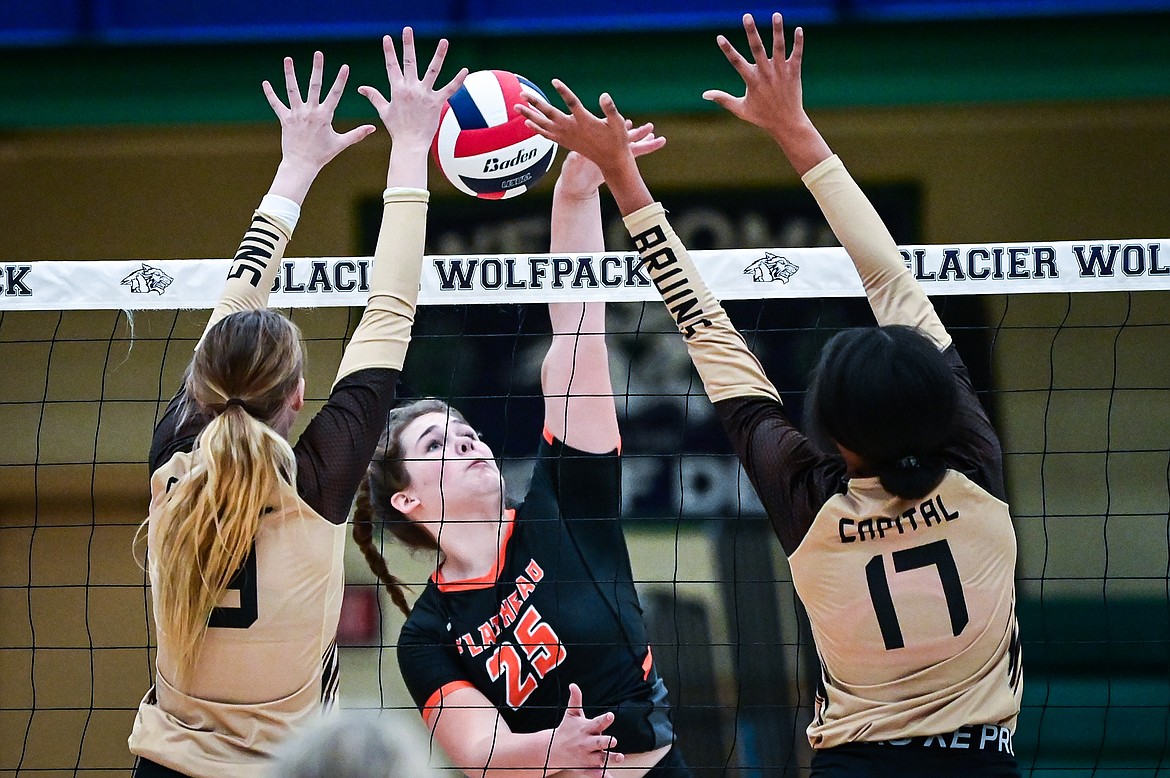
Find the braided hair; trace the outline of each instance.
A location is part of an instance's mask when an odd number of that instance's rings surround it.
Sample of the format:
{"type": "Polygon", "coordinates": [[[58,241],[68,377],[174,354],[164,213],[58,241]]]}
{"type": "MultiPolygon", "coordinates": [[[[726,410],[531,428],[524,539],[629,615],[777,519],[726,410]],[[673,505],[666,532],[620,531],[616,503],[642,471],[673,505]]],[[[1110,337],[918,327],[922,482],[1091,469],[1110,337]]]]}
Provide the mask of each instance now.
{"type": "Polygon", "coordinates": [[[411,611],[404,594],[407,585],[389,571],[385,558],[374,542],[375,521],[388,530],[408,548],[439,552],[437,541],[423,528],[390,505],[390,496],[411,486],[405,465],[401,433],[413,420],[430,413],[438,413],[465,422],[461,413],[441,400],[428,398],[397,407],[391,411],[374,456],[357,492],[352,533],[370,568],[385,587],[395,605],[408,617],[411,611]]]}

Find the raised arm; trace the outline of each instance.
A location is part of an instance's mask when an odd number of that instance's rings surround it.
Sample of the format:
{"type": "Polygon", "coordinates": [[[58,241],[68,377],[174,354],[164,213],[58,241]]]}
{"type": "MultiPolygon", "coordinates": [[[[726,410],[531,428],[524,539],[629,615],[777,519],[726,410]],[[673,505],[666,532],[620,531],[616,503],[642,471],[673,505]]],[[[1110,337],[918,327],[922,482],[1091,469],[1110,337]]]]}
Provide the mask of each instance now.
{"type": "Polygon", "coordinates": [[[594,162],[601,170],[652,279],[681,333],[709,397],[714,402],[733,397],[762,396],[778,401],[779,395],[699,274],[688,253],[671,228],[661,205],[654,202],[637,166],[634,149],[625,121],[608,93],[601,96],[602,119],[591,114],[565,84],[554,79],[553,84],[569,109],[567,114],[536,98],[531,106],[518,106],[531,127],[594,162]]]}
{"type": "Polygon", "coordinates": [[[449,84],[439,89],[433,88],[447,50],[447,41],[441,40],[426,71],[419,77],[412,29],[404,28],[401,66],[391,37],[383,38],[383,46],[390,89],[390,100],[368,85],[359,90],[376,108],[392,138],[382,223],[369,276],[370,291],[365,310],[344,352],[329,398],[297,442],[298,484],[302,498],[329,520],[339,524],[347,520],[351,503],[368,466],[393,401],[396,382],[405,359],[414,317],[422,260],[428,200],[426,155],[443,103],[458,87],[467,71],[461,71],[449,84]]]}
{"type": "Polygon", "coordinates": [[[401,65],[391,36],[383,37],[383,48],[390,89],[390,100],[371,86],[361,86],[358,91],[372,103],[393,139],[383,200],[384,211],[370,276],[370,292],[366,308],[341,361],[334,384],[350,374],[366,368],[402,369],[413,323],[421,268],[429,193],[427,189],[427,151],[437,127],[442,104],[458,89],[467,73],[465,67],[444,87],[434,89],[449,43],[441,39],[426,71],[419,76],[412,28],[403,28],[401,65]]]}
{"type": "MultiPolygon", "coordinates": [[[[605,304],[599,303],[556,303],[548,305],[553,337],[542,367],[542,387],[545,400],[545,427],[554,436],[573,448],[592,453],[607,453],[618,447],[619,435],[605,337],[605,304]]],[[[576,152],[570,152],[564,162],[554,190],[550,247],[551,253],[604,252],[599,190],[604,177],[597,166],[576,152]]],[[[645,154],[662,147],[666,139],[654,135],[652,124],[628,130],[635,153],[645,154]]]]}
{"type": "Polygon", "coordinates": [[[822,137],[803,108],[801,70],[804,42],[803,29],[796,27],[792,52],[787,56],[782,16],[775,13],[772,18],[773,43],[770,57],[751,15],[744,15],[743,22],[752,59],[749,63],[722,34],[717,38],[718,44],[745,84],[745,95],[739,98],[718,90],[706,91],[703,96],[770,133],[816,199],[831,228],[852,259],[862,281],[872,309],[879,324],[899,324],[917,327],[943,349],[951,342],[925,292],[904,264],[894,241],[875,209],[822,137]]]}
{"type": "MultiPolygon", "coordinates": [[[[341,135],[332,129],[332,118],[349,74],[348,66],[342,65],[328,93],[321,99],[324,58],[320,51],[314,54],[308,93],[302,99],[292,59],[284,58],[284,71],[288,106],[278,99],[269,81],[263,82],[263,90],[280,123],[282,158],[268,193],[263,197],[231,265],[223,291],[203,334],[232,312],[266,307],[273,282],[300,214],[300,209],[309,188],[322,168],[343,150],[374,132],[373,125],[363,125],[341,135]]],[[[208,419],[200,413],[193,413],[184,387],[179,390],[156,425],[149,454],[150,467],[152,472],[179,450],[189,450],[208,419]]]]}
{"type": "Polygon", "coordinates": [[[342,151],[375,131],[374,125],[363,125],[344,133],[338,133],[331,127],[334,113],[348,79],[349,67],[343,64],[327,94],[321,99],[324,69],[324,55],[319,51],[314,54],[307,94],[302,98],[292,58],[284,58],[285,87],[288,106],[279,98],[270,82],[263,81],[263,92],[281,124],[282,158],[272,183],[255,214],[232,263],[220,300],[211,315],[205,332],[230,313],[265,307],[285,249],[299,218],[301,206],[310,187],[320,171],[342,151]]]}

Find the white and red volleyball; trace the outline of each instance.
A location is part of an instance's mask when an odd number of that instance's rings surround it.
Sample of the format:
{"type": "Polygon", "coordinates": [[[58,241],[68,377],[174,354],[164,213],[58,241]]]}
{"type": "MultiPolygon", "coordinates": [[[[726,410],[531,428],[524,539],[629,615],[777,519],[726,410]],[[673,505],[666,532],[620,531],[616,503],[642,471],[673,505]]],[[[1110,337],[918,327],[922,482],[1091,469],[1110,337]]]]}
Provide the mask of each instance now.
{"type": "Polygon", "coordinates": [[[434,159],[447,179],[461,192],[483,199],[507,199],[531,189],[550,168],[558,145],[525,126],[523,117],[515,109],[515,104],[524,102],[523,95],[534,94],[544,98],[544,93],[527,79],[507,71],[485,70],[470,73],[459,90],[451,96],[442,110],[439,127],[432,145],[434,159]]]}

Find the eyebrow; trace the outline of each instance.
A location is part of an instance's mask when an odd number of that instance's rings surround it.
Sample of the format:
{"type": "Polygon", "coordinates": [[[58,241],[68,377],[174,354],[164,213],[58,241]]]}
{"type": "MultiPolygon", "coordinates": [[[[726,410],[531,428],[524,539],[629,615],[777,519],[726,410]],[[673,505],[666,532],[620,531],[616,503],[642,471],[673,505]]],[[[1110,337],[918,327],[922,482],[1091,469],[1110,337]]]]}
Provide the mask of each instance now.
{"type": "Polygon", "coordinates": [[[439,425],[433,424],[423,431],[423,432],[416,441],[416,444],[428,435],[439,428],[439,425]]]}

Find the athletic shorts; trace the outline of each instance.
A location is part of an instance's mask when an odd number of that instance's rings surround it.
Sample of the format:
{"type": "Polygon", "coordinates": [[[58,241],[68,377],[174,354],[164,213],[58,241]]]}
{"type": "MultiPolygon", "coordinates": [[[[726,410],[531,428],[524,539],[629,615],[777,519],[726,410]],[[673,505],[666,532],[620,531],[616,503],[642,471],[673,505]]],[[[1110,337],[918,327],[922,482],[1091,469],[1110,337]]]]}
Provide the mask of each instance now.
{"type": "Polygon", "coordinates": [[[935,735],[887,741],[850,743],[831,748],[818,750],[814,753],[810,778],[939,778],[943,776],[962,776],[966,778],[1020,778],[1010,731],[1005,727],[987,724],[966,726],[954,731],[935,735]]]}

